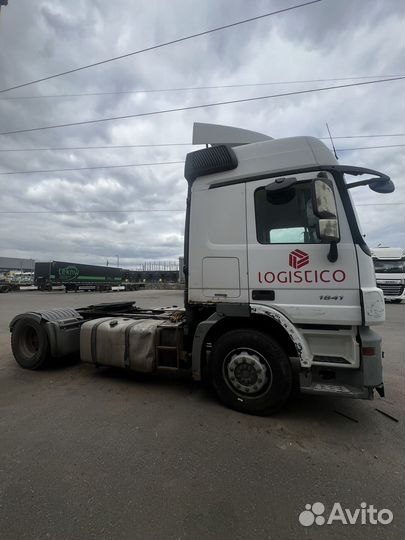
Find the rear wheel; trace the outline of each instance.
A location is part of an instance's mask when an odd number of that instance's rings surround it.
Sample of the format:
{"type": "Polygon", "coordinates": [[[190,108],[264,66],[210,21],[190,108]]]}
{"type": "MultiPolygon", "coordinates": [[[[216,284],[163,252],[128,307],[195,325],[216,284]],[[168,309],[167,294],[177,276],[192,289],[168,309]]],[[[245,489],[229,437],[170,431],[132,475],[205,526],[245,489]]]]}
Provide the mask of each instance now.
{"type": "Polygon", "coordinates": [[[50,357],[50,353],[48,339],[46,332],[43,326],[36,321],[31,319],[22,319],[17,321],[13,329],[11,339],[11,346],[13,354],[18,364],[25,369],[37,370],[45,366],[50,357]]]}
{"type": "Polygon", "coordinates": [[[213,348],[212,367],[212,379],[214,388],[219,398],[228,406],[241,412],[259,415],[269,415],[282,407],[290,395],[292,384],[292,372],[290,362],[283,348],[273,339],[263,332],[249,329],[232,330],[225,334],[216,341],[213,348]]]}

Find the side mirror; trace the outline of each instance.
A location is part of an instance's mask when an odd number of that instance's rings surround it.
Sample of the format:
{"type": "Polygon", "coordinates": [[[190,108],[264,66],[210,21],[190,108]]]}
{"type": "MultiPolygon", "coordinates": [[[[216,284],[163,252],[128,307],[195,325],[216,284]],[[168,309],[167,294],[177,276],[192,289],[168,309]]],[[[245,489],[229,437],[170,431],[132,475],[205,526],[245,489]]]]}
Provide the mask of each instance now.
{"type": "Polygon", "coordinates": [[[338,221],[335,217],[331,219],[319,219],[317,229],[318,235],[321,240],[326,243],[337,242],[340,238],[339,232],[338,221]]]}
{"type": "Polygon", "coordinates": [[[336,242],[340,239],[336,205],[333,189],[328,180],[318,178],[313,181],[312,186],[312,205],[314,214],[319,218],[317,226],[318,234],[319,238],[325,243],[332,242],[336,242]]]}
{"type": "Polygon", "coordinates": [[[337,216],[336,204],[333,190],[329,182],[322,179],[314,179],[312,186],[312,204],[314,213],[318,218],[323,219],[336,218],[337,216]]]}
{"type": "Polygon", "coordinates": [[[393,183],[390,179],[386,180],[381,180],[379,179],[375,182],[373,182],[369,184],[369,188],[373,191],[384,194],[389,193],[391,193],[395,191],[395,186],[393,183]]]}
{"type": "Polygon", "coordinates": [[[325,243],[330,243],[330,249],[327,257],[330,262],[335,262],[338,258],[337,242],[340,240],[336,203],[333,188],[327,179],[316,178],[312,184],[312,205],[314,214],[318,217],[317,230],[318,235],[321,241],[325,243]]]}

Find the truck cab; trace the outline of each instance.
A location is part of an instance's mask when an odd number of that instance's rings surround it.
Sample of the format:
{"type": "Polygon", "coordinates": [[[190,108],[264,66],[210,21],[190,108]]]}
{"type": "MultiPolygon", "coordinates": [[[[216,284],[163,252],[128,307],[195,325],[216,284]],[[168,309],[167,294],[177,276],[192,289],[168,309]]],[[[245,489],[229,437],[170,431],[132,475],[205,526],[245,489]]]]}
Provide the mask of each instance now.
{"type": "Polygon", "coordinates": [[[405,251],[401,248],[382,247],[372,248],[372,253],[377,285],[383,292],[385,300],[395,303],[399,303],[405,299],[405,251]]]}
{"type": "Polygon", "coordinates": [[[236,386],[232,384],[233,355],[244,365],[253,365],[260,373],[255,347],[239,346],[238,329],[268,333],[286,351],[291,366],[298,366],[301,392],[362,397],[370,397],[373,387],[383,393],[381,355],[381,338],[369,327],[384,323],[385,313],[382,291],[376,287],[371,253],[361,233],[349,189],[366,185],[380,193],[391,192],[394,188],[388,176],[373,170],[339,165],[334,155],[321,141],[311,137],[294,137],[277,140],[257,134],[244,144],[231,132],[221,134],[226,144],[221,144],[214,127],[211,134],[207,125],[196,125],[194,142],[211,142],[212,147],[187,155],[185,172],[189,187],[185,258],[187,281],[186,307],[197,316],[205,306],[204,318],[208,312],[233,315],[235,347],[228,346],[228,361],[222,369],[231,389],[254,393],[254,385],[250,390],[236,378],[236,386]],[[348,182],[349,176],[372,176],[356,182],[348,182]]]}

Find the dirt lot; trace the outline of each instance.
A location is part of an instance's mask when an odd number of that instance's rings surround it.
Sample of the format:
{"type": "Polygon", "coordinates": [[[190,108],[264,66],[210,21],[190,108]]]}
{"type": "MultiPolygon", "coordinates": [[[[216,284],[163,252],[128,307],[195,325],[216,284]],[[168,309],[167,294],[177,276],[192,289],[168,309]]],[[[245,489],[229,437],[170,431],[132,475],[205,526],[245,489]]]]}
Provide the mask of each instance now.
{"type": "Polygon", "coordinates": [[[224,408],[204,386],[191,384],[189,380],[131,375],[112,369],[96,369],[89,365],[72,364],[39,372],[24,371],[15,364],[10,351],[8,322],[16,313],[43,308],[68,306],[77,307],[99,302],[134,299],[141,305],[158,307],[183,304],[180,291],[140,291],[135,293],[12,293],[0,296],[0,539],[175,539],[255,539],[342,538],[395,539],[404,538],[404,305],[387,305],[387,322],[379,331],[384,338],[386,398],[369,401],[344,400],[309,396],[296,396],[287,408],[275,417],[261,418],[243,415],[224,408]],[[393,511],[394,519],[390,525],[346,525],[339,523],[303,527],[297,520],[306,503],[322,502],[328,510],[337,502],[354,511],[362,502],[393,511]],[[375,410],[388,412],[397,422],[375,410]]]}

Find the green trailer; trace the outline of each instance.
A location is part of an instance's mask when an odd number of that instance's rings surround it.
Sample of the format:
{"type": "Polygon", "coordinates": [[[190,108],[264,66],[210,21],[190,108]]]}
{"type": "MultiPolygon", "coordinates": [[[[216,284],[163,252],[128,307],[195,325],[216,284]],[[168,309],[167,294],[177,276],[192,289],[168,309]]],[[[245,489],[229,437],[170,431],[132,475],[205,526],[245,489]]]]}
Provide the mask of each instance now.
{"type": "Polygon", "coordinates": [[[112,287],[121,285],[123,278],[123,271],[121,268],[74,263],[58,261],[52,261],[48,262],[35,262],[34,283],[40,290],[51,290],[55,286],[64,286],[66,292],[72,291],[76,292],[80,290],[106,291],[111,290],[112,287]]]}

